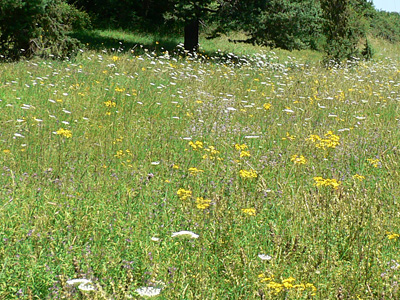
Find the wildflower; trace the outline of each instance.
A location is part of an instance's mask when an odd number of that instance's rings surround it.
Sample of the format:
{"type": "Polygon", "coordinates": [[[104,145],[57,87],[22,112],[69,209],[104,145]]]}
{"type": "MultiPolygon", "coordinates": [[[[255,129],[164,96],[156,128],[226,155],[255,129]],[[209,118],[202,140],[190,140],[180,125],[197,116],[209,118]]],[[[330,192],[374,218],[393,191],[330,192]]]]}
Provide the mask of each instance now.
{"type": "Polygon", "coordinates": [[[245,178],[257,178],[258,176],[256,171],[252,170],[249,171],[245,170],[240,170],[239,173],[240,177],[245,178]]]}
{"type": "Polygon", "coordinates": [[[328,131],[324,136],[326,138],[321,138],[320,136],[316,135],[309,135],[311,136],[305,140],[311,140],[314,144],[315,142],[315,147],[318,148],[325,150],[328,148],[336,148],[339,144],[340,146],[340,137],[336,135],[334,135],[332,131],[328,131]]]}
{"type": "Polygon", "coordinates": [[[338,188],[341,182],[339,180],[339,182],[335,179],[325,179],[321,177],[315,177],[313,178],[315,182],[314,185],[318,187],[319,186],[329,186],[335,189],[339,189],[338,188]]]}
{"type": "Polygon", "coordinates": [[[356,174],[351,177],[355,180],[356,180],[356,179],[360,181],[363,181],[365,178],[366,177],[358,174],[356,174]]]}
{"type": "Polygon", "coordinates": [[[255,216],[256,214],[256,210],[253,208],[244,208],[246,209],[241,209],[241,211],[245,214],[249,215],[250,216],[255,216]]]}
{"type": "Polygon", "coordinates": [[[178,231],[180,232],[176,232],[171,235],[173,237],[178,237],[180,236],[189,238],[194,239],[196,239],[200,236],[191,231],[178,231]]]}
{"type": "Polygon", "coordinates": [[[288,132],[286,132],[286,137],[283,137],[282,140],[295,140],[296,136],[288,134],[290,133],[288,132]]]}
{"type": "Polygon", "coordinates": [[[367,160],[373,167],[377,168],[380,162],[380,160],[378,159],[367,159],[367,160]]]}
{"type": "Polygon", "coordinates": [[[144,297],[152,297],[156,296],[160,294],[162,289],[161,288],[149,287],[142,287],[135,290],[139,295],[139,296],[144,297]]]}
{"type": "Polygon", "coordinates": [[[187,170],[189,171],[191,175],[197,175],[199,173],[204,172],[203,170],[199,169],[196,168],[196,167],[192,167],[187,170]]]}
{"type": "Polygon", "coordinates": [[[112,59],[115,63],[117,61],[120,60],[120,57],[116,56],[113,56],[112,59]]]}
{"type": "Polygon", "coordinates": [[[116,102],[114,102],[110,100],[106,101],[103,103],[107,106],[105,107],[113,108],[111,107],[116,107],[116,102]]]}
{"type": "Polygon", "coordinates": [[[196,207],[200,209],[205,209],[209,207],[211,202],[212,201],[208,199],[204,199],[203,197],[197,197],[196,202],[196,207]]]}
{"type": "Polygon", "coordinates": [[[297,156],[299,155],[294,155],[291,158],[291,160],[295,165],[299,164],[297,165],[306,164],[307,162],[307,161],[303,155],[297,156]]]}
{"type": "Polygon", "coordinates": [[[191,140],[189,143],[189,144],[192,148],[194,150],[198,150],[203,148],[203,142],[200,141],[196,141],[194,144],[191,140]]]}
{"type": "Polygon", "coordinates": [[[55,134],[63,136],[67,138],[71,138],[72,137],[72,133],[71,131],[66,129],[61,128],[55,132],[57,133],[55,134]]]}
{"type": "Polygon", "coordinates": [[[270,260],[273,258],[271,256],[264,254],[259,254],[258,257],[262,260],[270,260]]]}
{"type": "Polygon", "coordinates": [[[95,288],[93,284],[90,280],[82,278],[83,279],[76,279],[68,280],[66,283],[69,285],[78,286],[78,289],[84,291],[91,291],[95,290],[95,288]]]}
{"type": "Polygon", "coordinates": [[[251,155],[249,151],[241,151],[240,154],[240,158],[246,157],[250,157],[251,155]]]}
{"type": "Polygon", "coordinates": [[[265,103],[263,106],[265,110],[270,110],[272,106],[273,105],[269,103],[265,103]]]}
{"type": "Polygon", "coordinates": [[[151,240],[155,242],[161,241],[160,240],[160,238],[156,237],[151,237],[151,240]]]}
{"type": "Polygon", "coordinates": [[[387,232],[387,235],[388,239],[396,239],[400,238],[400,235],[396,233],[387,232]]]}
{"type": "Polygon", "coordinates": [[[184,188],[180,188],[177,192],[178,197],[182,200],[185,200],[191,197],[192,195],[192,191],[183,189],[184,188]]]}
{"type": "Polygon", "coordinates": [[[125,155],[123,151],[124,150],[118,150],[114,156],[114,157],[119,158],[120,158],[125,155]]]}
{"type": "Polygon", "coordinates": [[[236,150],[240,151],[243,150],[245,150],[249,147],[245,144],[235,144],[235,146],[234,146],[236,150]]]}

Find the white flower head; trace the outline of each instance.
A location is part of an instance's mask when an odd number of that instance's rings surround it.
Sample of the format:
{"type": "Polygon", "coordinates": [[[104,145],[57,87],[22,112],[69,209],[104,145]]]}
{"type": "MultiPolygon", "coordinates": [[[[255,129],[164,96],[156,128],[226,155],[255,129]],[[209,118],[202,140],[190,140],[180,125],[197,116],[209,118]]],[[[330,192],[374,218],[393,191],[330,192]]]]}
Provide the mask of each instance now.
{"type": "Polygon", "coordinates": [[[79,290],[84,291],[93,291],[95,290],[95,286],[90,282],[86,282],[88,283],[81,283],[78,287],[79,290]]]}
{"type": "Polygon", "coordinates": [[[161,288],[149,287],[143,287],[136,289],[136,291],[140,296],[145,297],[154,297],[160,294],[162,289],[161,288]]]}
{"type": "Polygon", "coordinates": [[[160,238],[156,237],[151,237],[151,240],[155,242],[161,241],[160,240],[160,238]]]}
{"type": "Polygon", "coordinates": [[[90,280],[82,278],[83,279],[75,279],[69,280],[66,282],[68,285],[72,285],[76,286],[82,284],[92,284],[92,282],[90,280]]]}
{"type": "Polygon", "coordinates": [[[262,260],[268,260],[268,261],[272,259],[272,257],[268,255],[264,254],[259,254],[258,257],[262,260]]]}
{"type": "Polygon", "coordinates": [[[177,237],[181,236],[190,238],[195,239],[196,239],[200,236],[191,231],[178,231],[180,232],[176,232],[172,234],[172,237],[177,237]]]}

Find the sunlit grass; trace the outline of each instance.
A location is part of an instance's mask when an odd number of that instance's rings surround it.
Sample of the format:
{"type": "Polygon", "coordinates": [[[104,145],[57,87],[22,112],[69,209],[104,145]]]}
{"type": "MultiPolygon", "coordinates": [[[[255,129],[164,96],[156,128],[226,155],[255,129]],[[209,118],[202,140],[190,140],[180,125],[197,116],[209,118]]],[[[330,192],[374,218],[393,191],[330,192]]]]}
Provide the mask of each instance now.
{"type": "Polygon", "coordinates": [[[233,53],[214,59],[203,54],[195,58],[177,53],[161,54],[148,50],[120,52],[116,47],[113,53],[82,51],[72,63],[39,60],[1,65],[0,114],[1,129],[0,148],[1,165],[0,240],[0,297],[8,299],[86,299],[140,298],[146,292],[160,299],[272,299],[398,299],[399,253],[399,127],[399,61],[387,59],[360,63],[355,67],[326,70],[317,62],[306,64],[307,59],[264,51],[238,56],[233,53]],[[88,279],[84,286],[69,284],[71,279],[88,279]]]}

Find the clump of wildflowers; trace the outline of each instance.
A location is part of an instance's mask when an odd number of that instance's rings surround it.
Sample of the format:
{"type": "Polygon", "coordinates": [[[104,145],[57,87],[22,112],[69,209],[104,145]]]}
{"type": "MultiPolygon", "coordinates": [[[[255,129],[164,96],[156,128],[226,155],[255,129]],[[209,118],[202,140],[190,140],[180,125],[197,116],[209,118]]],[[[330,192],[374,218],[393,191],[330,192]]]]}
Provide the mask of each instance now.
{"type": "Polygon", "coordinates": [[[189,171],[191,175],[196,175],[200,173],[204,172],[204,170],[198,169],[196,167],[192,167],[187,170],[189,171]]]}
{"type": "Polygon", "coordinates": [[[191,140],[189,143],[189,144],[192,148],[194,150],[198,150],[203,149],[204,145],[203,142],[199,141],[195,141],[194,144],[191,140]]]}
{"type": "Polygon", "coordinates": [[[66,129],[61,128],[55,132],[57,133],[55,134],[63,136],[67,138],[71,138],[72,137],[72,133],[71,131],[66,129]]]}
{"type": "Polygon", "coordinates": [[[358,174],[356,174],[351,177],[355,180],[363,181],[365,178],[366,177],[358,174]]]}
{"type": "Polygon", "coordinates": [[[309,283],[303,283],[295,284],[293,283],[297,280],[295,278],[291,277],[284,279],[282,279],[280,283],[274,280],[274,276],[272,275],[268,277],[264,274],[260,274],[258,277],[260,281],[261,282],[265,282],[267,287],[272,294],[277,295],[281,293],[281,292],[285,292],[294,291],[302,293],[303,292],[309,292],[311,296],[315,296],[316,294],[317,289],[313,284],[309,283]]]}
{"type": "Polygon", "coordinates": [[[398,239],[400,238],[400,234],[395,233],[391,232],[387,232],[387,235],[388,239],[398,239]]]}
{"type": "Polygon", "coordinates": [[[339,182],[335,179],[325,179],[321,177],[315,177],[313,178],[315,182],[314,185],[318,187],[321,186],[326,186],[331,187],[335,189],[339,189],[337,188],[339,187],[341,182],[339,180],[339,182]]]}
{"type": "Polygon", "coordinates": [[[211,202],[211,200],[209,199],[205,199],[202,197],[197,197],[196,202],[196,207],[200,209],[204,209],[203,210],[209,207],[211,202]]]}
{"type": "Polygon", "coordinates": [[[373,167],[378,168],[379,164],[380,164],[380,160],[378,159],[367,159],[367,160],[373,167]]]}
{"type": "Polygon", "coordinates": [[[291,157],[291,161],[296,165],[306,164],[307,163],[307,159],[302,155],[299,156],[295,154],[291,157]]]}
{"type": "Polygon", "coordinates": [[[254,170],[240,170],[239,173],[240,177],[245,178],[257,178],[258,176],[256,171],[254,170]]]}
{"type": "Polygon", "coordinates": [[[321,136],[315,135],[309,135],[311,136],[305,140],[309,140],[315,144],[315,147],[321,149],[325,150],[328,148],[336,148],[339,144],[340,146],[340,137],[334,134],[333,133],[332,131],[328,131],[325,135],[324,133],[324,138],[319,137],[321,136]]]}
{"type": "Polygon", "coordinates": [[[178,197],[182,200],[187,200],[187,199],[192,197],[192,191],[183,189],[184,188],[180,188],[177,192],[178,197]]]}
{"type": "Polygon", "coordinates": [[[250,216],[255,216],[256,214],[256,210],[253,208],[245,208],[240,210],[245,214],[249,215],[250,216]]]}

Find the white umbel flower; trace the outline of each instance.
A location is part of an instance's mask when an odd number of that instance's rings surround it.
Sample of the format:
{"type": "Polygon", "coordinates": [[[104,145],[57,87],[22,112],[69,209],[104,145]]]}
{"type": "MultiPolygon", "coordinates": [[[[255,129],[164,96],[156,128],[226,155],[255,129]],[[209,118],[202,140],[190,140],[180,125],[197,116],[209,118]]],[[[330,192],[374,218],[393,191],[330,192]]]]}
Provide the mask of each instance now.
{"type": "Polygon", "coordinates": [[[143,287],[136,289],[136,291],[140,296],[145,297],[154,297],[160,294],[162,289],[161,288],[149,287],[143,287]]]}
{"type": "Polygon", "coordinates": [[[190,238],[195,239],[196,239],[200,236],[191,231],[178,231],[180,232],[176,232],[172,234],[172,237],[177,237],[181,236],[190,238]]]}

